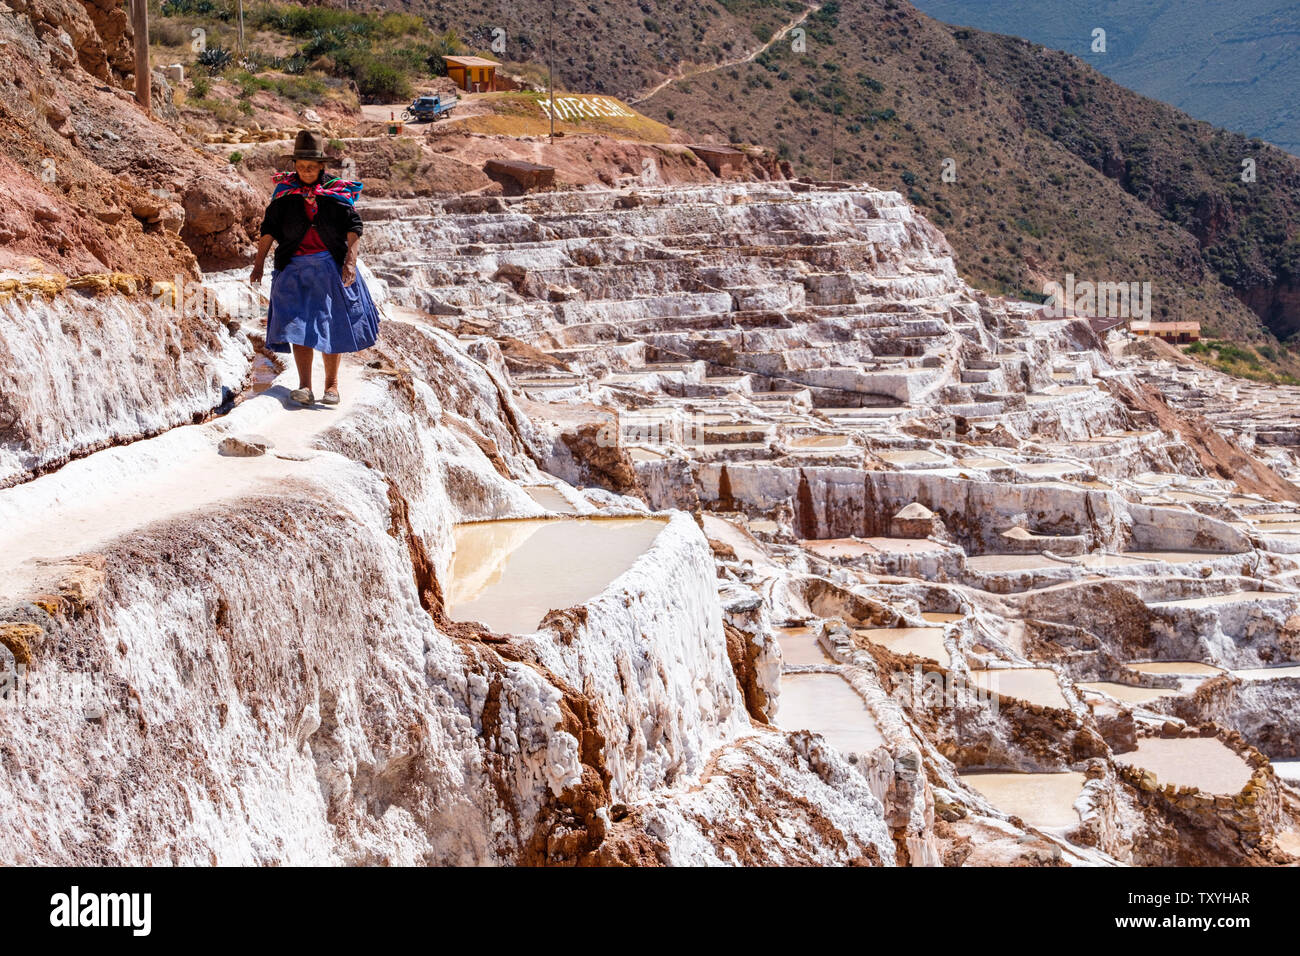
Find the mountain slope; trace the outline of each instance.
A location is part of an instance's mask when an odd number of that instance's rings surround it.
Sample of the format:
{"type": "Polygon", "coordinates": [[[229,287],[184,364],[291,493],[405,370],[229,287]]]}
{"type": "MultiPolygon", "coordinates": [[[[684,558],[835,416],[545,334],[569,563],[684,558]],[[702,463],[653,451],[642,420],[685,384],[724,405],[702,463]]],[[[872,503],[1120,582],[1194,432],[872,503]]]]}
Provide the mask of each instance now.
{"type": "MultiPolygon", "coordinates": [[[[854,179],[901,190],[949,235],[966,279],[993,291],[1031,298],[1072,272],[1079,280],[1152,282],[1153,318],[1199,319],[1208,334],[1258,342],[1300,331],[1300,246],[1293,223],[1300,220],[1300,159],[1201,122],[1112,83],[1079,59],[1013,38],[946,26],[899,0],[825,1],[817,9],[796,0],[728,0],[712,4],[622,0],[558,10],[555,56],[560,87],[621,95],[647,114],[699,138],[750,142],[780,149],[800,175],[854,179]],[[769,41],[804,15],[805,52],[791,50],[793,35],[769,41]],[[1257,182],[1241,183],[1242,160],[1256,162],[1257,182]],[[955,159],[955,183],[941,178],[946,158],[955,159]]],[[[468,46],[489,53],[494,24],[506,29],[505,61],[542,63],[551,5],[547,0],[488,1],[471,12],[450,0],[416,0],[411,6],[440,28],[456,29],[468,46]]],[[[374,8],[394,8],[394,0],[374,0],[374,8]]],[[[1300,371],[1300,359],[1283,364],[1300,371]]]]}
{"type": "Polygon", "coordinates": [[[500,60],[546,64],[548,37],[554,32],[556,83],[561,88],[627,97],[648,90],[669,75],[690,71],[693,65],[713,65],[751,52],[804,12],[808,5],[797,0],[715,0],[702,4],[694,0],[616,0],[584,4],[554,3],[550,0],[479,0],[471,5],[451,0],[369,0],[351,3],[352,9],[399,10],[422,14],[438,29],[456,31],[465,43],[500,60]]]}
{"type": "Polygon", "coordinates": [[[670,84],[640,106],[646,112],[703,136],[764,143],[782,150],[800,172],[827,177],[835,151],[834,176],[903,190],[950,237],[967,278],[992,290],[1030,296],[1069,273],[1096,281],[1149,281],[1153,284],[1154,317],[1197,319],[1213,334],[1258,339],[1262,321],[1283,338],[1300,329],[1300,247],[1292,224],[1300,218],[1300,161],[1282,151],[1216,129],[1115,85],[1076,58],[1013,38],[948,27],[895,0],[825,5],[808,18],[808,51],[801,55],[782,42],[749,62],[670,84]],[[1257,182],[1240,182],[1241,160],[1250,156],[1257,163],[1257,182]],[[946,158],[955,160],[955,183],[942,179],[946,158]]]}
{"type": "Polygon", "coordinates": [[[1295,108],[1293,93],[1300,85],[1300,60],[1293,54],[1300,34],[1300,5],[1284,0],[1235,0],[1231,4],[1204,0],[1156,3],[1145,0],[984,0],[917,0],[916,7],[939,20],[1019,36],[1077,55],[1122,85],[1173,105],[1213,124],[1268,141],[1300,155],[1300,111],[1295,108]],[[1093,52],[1093,29],[1106,30],[1106,52],[1093,52]]]}

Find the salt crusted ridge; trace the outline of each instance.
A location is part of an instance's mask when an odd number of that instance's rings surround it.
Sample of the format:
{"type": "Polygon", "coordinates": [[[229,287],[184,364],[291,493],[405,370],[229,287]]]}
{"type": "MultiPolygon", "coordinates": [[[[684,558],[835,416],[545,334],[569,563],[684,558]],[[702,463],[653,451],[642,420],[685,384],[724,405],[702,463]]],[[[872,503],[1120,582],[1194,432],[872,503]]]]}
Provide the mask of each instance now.
{"type": "MultiPolygon", "coordinates": [[[[345,362],[343,407],[301,411],[283,399],[291,372],[254,392],[256,317],[195,320],[168,334],[163,313],[129,296],[35,296],[0,304],[0,528],[0,660],[26,668],[28,699],[0,707],[0,860],[16,863],[1066,864],[1284,862],[1295,848],[1297,793],[1273,775],[1268,758],[1296,758],[1300,735],[1266,716],[1294,711],[1300,678],[1283,665],[1300,655],[1296,563],[1283,532],[1259,518],[1294,507],[1290,452],[1266,450],[1249,488],[1207,471],[1196,436],[1141,398],[1137,368],[1076,321],[1039,320],[1030,306],[986,297],[960,282],[943,236],[894,193],[823,183],[735,183],[523,197],[368,203],[365,263],[386,314],[379,346],[345,362]],[[644,551],[588,600],[547,613],[534,633],[498,634],[459,616],[450,601],[459,524],[564,517],[650,516],[668,518],[644,551]],[[1078,824],[1039,826],[974,770],[1079,774],[1078,824]],[[1150,738],[1201,741],[1247,783],[1234,793],[1204,792],[1174,764],[1155,772],[1119,759],[1150,738]],[[989,680],[1005,681],[997,710],[966,698],[934,708],[919,691],[989,680]],[[1139,661],[1192,659],[1222,668],[1194,678],[1140,670],[1139,661]],[[181,356],[155,366],[156,337],[172,334],[181,356]],[[219,454],[226,438],[265,454],[219,454]],[[802,686],[839,689],[808,702],[802,686]]],[[[234,301],[241,274],[206,277],[222,301],[234,301]]]]}

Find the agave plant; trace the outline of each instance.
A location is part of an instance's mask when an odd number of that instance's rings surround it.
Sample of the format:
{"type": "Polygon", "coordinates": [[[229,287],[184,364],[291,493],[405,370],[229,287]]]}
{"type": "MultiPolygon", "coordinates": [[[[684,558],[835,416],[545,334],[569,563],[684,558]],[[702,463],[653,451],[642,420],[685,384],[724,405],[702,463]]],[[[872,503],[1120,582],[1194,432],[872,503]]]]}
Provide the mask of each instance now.
{"type": "Polygon", "coordinates": [[[213,45],[207,47],[198,54],[197,63],[215,73],[219,73],[227,68],[232,64],[234,58],[231,50],[219,45],[213,45]]]}

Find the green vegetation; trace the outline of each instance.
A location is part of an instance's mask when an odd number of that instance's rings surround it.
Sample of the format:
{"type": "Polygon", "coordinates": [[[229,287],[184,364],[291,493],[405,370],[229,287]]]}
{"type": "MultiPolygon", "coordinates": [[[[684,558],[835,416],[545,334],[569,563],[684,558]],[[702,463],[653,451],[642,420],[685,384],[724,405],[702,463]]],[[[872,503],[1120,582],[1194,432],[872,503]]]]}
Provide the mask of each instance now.
{"type": "Polygon", "coordinates": [[[259,91],[267,90],[292,101],[302,103],[318,102],[328,89],[327,85],[321,77],[314,75],[269,77],[253,74],[246,70],[240,69],[227,74],[228,78],[234,81],[240,88],[240,99],[247,99],[259,91]]]}
{"type": "MultiPolygon", "coordinates": [[[[465,51],[455,30],[436,31],[420,16],[408,13],[371,13],[331,7],[265,3],[245,7],[245,26],[248,33],[267,32],[296,40],[298,48],[289,56],[270,55],[251,48],[237,69],[229,47],[212,41],[196,58],[195,66],[205,68],[210,75],[235,73],[229,77],[239,85],[244,100],[265,88],[296,102],[314,102],[327,91],[322,76],[354,81],[359,94],[365,100],[390,102],[408,98],[419,79],[445,74],[444,56],[465,51]],[[271,71],[301,76],[299,80],[272,79],[259,75],[271,71]]],[[[166,18],[183,18],[185,28],[197,23],[230,43],[233,0],[165,0],[161,8],[163,18],[154,38],[178,45],[185,33],[166,23],[166,18]]],[[[203,101],[209,90],[195,96],[203,101]]]]}
{"type": "Polygon", "coordinates": [[[221,72],[228,68],[233,62],[233,55],[230,50],[218,45],[207,47],[200,52],[196,59],[196,64],[214,72],[221,72]]]}
{"type": "Polygon", "coordinates": [[[1276,384],[1295,385],[1300,384],[1300,375],[1278,370],[1278,365],[1294,365],[1294,360],[1285,346],[1276,347],[1270,344],[1258,345],[1253,347],[1216,339],[1198,341],[1182,348],[1185,353],[1194,356],[1205,364],[1231,375],[1276,384]]]}

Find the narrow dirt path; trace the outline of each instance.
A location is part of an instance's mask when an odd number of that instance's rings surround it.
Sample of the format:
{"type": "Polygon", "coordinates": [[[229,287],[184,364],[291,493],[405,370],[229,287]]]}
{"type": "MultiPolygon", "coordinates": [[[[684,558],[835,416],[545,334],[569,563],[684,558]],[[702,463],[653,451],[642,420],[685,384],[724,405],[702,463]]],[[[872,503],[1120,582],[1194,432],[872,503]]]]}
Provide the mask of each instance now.
{"type": "MultiPolygon", "coordinates": [[[[50,564],[89,551],[132,530],[224,500],[274,489],[286,478],[312,474],[341,465],[337,459],[312,450],[313,439],[348,414],[366,384],[361,366],[345,359],[340,370],[340,405],[300,407],[287,396],[298,380],[292,368],[280,374],[271,388],[241,403],[228,415],[200,425],[180,426],[152,439],[101,451],[69,464],[59,471],[0,493],[0,599],[23,599],[45,584],[50,564]],[[236,458],[218,453],[223,438],[257,434],[272,443],[266,455],[236,458]]],[[[316,379],[318,387],[323,373],[317,360],[316,379]]]]}
{"type": "Polygon", "coordinates": [[[804,22],[808,16],[820,9],[820,2],[808,6],[803,13],[778,30],[769,41],[746,55],[725,60],[716,64],[703,66],[671,76],[656,85],[644,94],[627,100],[629,105],[637,105],[653,97],[661,90],[670,84],[696,76],[752,61],[759,55],[777,44],[795,28],[804,22]]]}

